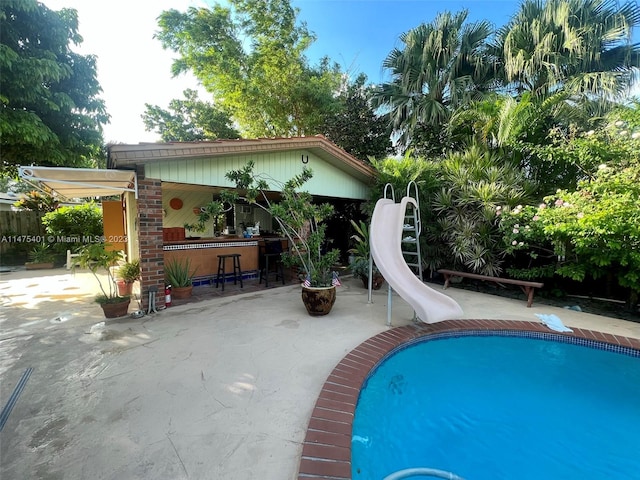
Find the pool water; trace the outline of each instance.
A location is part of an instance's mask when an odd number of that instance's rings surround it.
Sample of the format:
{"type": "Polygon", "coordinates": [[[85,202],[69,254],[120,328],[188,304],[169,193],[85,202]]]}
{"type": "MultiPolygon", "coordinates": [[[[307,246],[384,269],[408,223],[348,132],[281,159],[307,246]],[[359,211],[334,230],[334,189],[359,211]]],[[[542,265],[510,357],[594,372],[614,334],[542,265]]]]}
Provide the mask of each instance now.
{"type": "Polygon", "coordinates": [[[469,480],[537,480],[640,479],[640,358],[590,347],[541,339],[504,336],[464,336],[417,342],[388,357],[370,376],[360,394],[353,423],[352,450],[352,479],[380,480],[397,470],[420,467],[446,470],[469,480]]]}

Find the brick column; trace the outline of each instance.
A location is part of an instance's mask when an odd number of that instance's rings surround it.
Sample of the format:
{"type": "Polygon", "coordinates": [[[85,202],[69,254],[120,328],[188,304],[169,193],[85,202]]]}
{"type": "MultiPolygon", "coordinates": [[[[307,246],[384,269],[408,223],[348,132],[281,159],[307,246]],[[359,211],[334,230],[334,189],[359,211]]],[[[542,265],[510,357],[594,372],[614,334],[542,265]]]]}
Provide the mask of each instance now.
{"type": "Polygon", "coordinates": [[[142,179],[138,178],[138,207],[137,216],[139,240],[141,275],[140,285],[143,310],[148,308],[149,287],[157,286],[156,306],[164,306],[164,265],[163,242],[163,215],[161,181],[157,179],[142,179]]]}

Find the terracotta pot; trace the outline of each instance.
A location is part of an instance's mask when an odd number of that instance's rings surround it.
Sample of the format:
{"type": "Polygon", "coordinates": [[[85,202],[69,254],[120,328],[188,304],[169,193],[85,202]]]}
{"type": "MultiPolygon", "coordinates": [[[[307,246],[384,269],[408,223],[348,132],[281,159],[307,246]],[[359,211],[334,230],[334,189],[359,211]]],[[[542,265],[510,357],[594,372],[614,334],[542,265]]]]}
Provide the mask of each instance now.
{"type": "Polygon", "coordinates": [[[133,287],[133,283],[129,283],[125,282],[122,280],[118,280],[117,282],[118,290],[118,294],[121,296],[130,296],[132,295],[133,287]]]}
{"type": "MultiPolygon", "coordinates": [[[[373,277],[372,282],[372,289],[375,290],[379,290],[384,283],[384,278],[380,273],[376,273],[373,277]]],[[[364,277],[360,277],[363,283],[364,288],[368,288],[368,276],[362,276],[364,277]]]]}
{"type": "Polygon", "coordinates": [[[128,298],[118,303],[104,303],[100,305],[103,310],[105,318],[117,318],[122,317],[127,315],[130,299],[128,298]]]}
{"type": "Polygon", "coordinates": [[[183,299],[190,298],[192,295],[193,286],[191,285],[192,286],[182,287],[172,287],[171,292],[172,298],[179,299],[183,299]]]}
{"type": "Polygon", "coordinates": [[[316,316],[320,316],[328,314],[331,310],[335,302],[336,296],[336,290],[335,286],[325,287],[308,287],[302,286],[302,300],[306,308],[309,315],[316,316]]]}

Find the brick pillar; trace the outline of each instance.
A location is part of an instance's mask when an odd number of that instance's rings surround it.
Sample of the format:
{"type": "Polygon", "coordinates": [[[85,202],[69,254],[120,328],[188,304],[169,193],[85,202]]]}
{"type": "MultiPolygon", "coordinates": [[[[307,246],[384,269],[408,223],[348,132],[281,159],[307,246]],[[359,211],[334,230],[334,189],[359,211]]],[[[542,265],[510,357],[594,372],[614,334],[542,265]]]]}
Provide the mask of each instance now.
{"type": "Polygon", "coordinates": [[[140,286],[143,309],[148,309],[149,287],[157,286],[156,306],[164,306],[164,265],[163,242],[163,214],[161,181],[157,179],[142,179],[138,178],[138,207],[137,216],[139,239],[141,274],[140,286]]]}

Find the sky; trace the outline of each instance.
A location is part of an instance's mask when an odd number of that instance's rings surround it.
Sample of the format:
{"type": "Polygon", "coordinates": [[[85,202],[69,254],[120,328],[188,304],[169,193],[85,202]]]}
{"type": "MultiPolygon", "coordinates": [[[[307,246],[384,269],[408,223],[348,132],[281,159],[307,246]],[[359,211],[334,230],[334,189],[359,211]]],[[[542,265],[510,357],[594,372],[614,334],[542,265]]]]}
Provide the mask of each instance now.
{"type": "MultiPolygon", "coordinates": [[[[146,132],[141,117],[145,110],[145,103],[167,108],[171,99],[183,97],[182,92],[187,88],[199,89],[202,101],[210,99],[193,76],[185,74],[173,79],[170,66],[177,54],[162,49],[159,41],[153,38],[158,29],[157,18],[161,12],[172,8],[183,12],[191,6],[199,7],[208,6],[204,0],[154,0],[149,2],[137,0],[41,0],[49,9],[75,8],[78,12],[80,34],[84,40],[77,52],[97,56],[98,80],[103,90],[101,97],[105,102],[111,120],[104,128],[104,138],[107,143],[125,143],[154,142],[160,140],[155,132],[146,132]]],[[[432,21],[439,12],[469,10],[469,21],[488,20],[498,27],[504,25],[515,12],[519,2],[512,0],[292,0],[292,5],[300,9],[299,17],[318,38],[307,52],[310,63],[314,64],[325,55],[341,65],[342,69],[355,77],[360,72],[367,74],[369,82],[379,83],[386,79],[381,64],[392,48],[399,46],[399,35],[423,23],[432,21]]]]}

